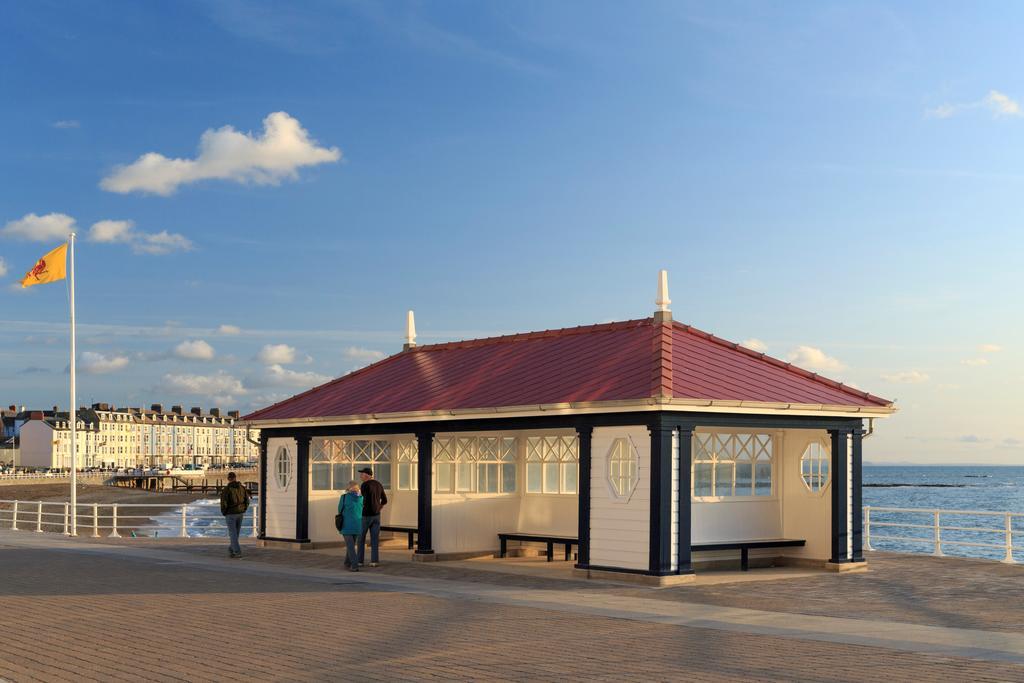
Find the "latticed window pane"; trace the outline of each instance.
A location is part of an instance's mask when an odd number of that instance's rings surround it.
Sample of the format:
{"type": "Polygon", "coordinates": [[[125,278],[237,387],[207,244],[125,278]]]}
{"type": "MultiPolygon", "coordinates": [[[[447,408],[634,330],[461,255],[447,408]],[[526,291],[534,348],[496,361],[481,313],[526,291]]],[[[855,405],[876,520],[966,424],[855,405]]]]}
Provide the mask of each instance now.
{"type": "Polygon", "coordinates": [[[731,461],[726,462],[717,462],[714,469],[715,475],[715,496],[734,496],[733,487],[735,471],[735,464],[731,461]]]}
{"type": "Polygon", "coordinates": [[[502,439],[499,448],[499,460],[503,461],[512,462],[516,461],[516,438],[507,437],[502,439]]]}
{"type": "Polygon", "coordinates": [[[754,495],[759,496],[770,496],[772,493],[772,468],[770,462],[759,461],[754,464],[755,474],[755,482],[754,495]]]}
{"type": "Polygon", "coordinates": [[[517,481],[516,466],[514,462],[512,463],[505,463],[501,465],[502,477],[502,482],[501,487],[503,492],[508,493],[514,493],[517,489],[517,481]]]}
{"type": "Polygon", "coordinates": [[[812,492],[818,492],[828,484],[830,476],[830,450],[827,444],[823,442],[812,442],[805,449],[801,457],[801,475],[805,486],[812,492]]]}
{"type": "Polygon", "coordinates": [[[544,474],[544,493],[560,493],[559,480],[559,463],[555,462],[543,462],[544,474]]]}
{"type": "Polygon", "coordinates": [[[619,497],[624,497],[631,493],[637,483],[638,471],[638,455],[627,438],[618,438],[613,442],[608,455],[608,480],[615,495],[619,497]]]}
{"type": "Polygon", "coordinates": [[[694,481],[694,495],[698,497],[709,497],[713,495],[712,480],[713,482],[713,464],[709,462],[700,462],[695,464],[693,477],[694,481]]]}
{"type": "Polygon", "coordinates": [[[735,488],[735,495],[739,496],[746,495],[753,495],[753,464],[750,460],[742,459],[736,461],[735,488]]]}
{"type": "Polygon", "coordinates": [[[449,462],[440,462],[436,464],[436,474],[435,491],[440,492],[451,492],[453,489],[453,464],[449,462]]]}
{"type": "Polygon", "coordinates": [[[498,464],[482,463],[477,465],[477,481],[478,491],[482,493],[496,493],[499,491],[498,464]]]}
{"type": "Polygon", "coordinates": [[[333,471],[333,483],[332,488],[335,490],[344,490],[348,482],[353,479],[352,474],[353,468],[352,463],[346,462],[344,463],[335,463],[332,465],[333,471]]]}
{"type": "Polygon", "coordinates": [[[572,494],[577,493],[578,487],[578,465],[575,463],[562,463],[562,486],[561,493],[572,494]]]}
{"type": "Polygon", "coordinates": [[[373,467],[374,474],[374,478],[378,480],[385,489],[391,489],[391,462],[376,462],[373,467]]]}
{"type": "Polygon", "coordinates": [[[773,443],[772,434],[752,432],[748,433],[700,433],[695,435],[693,450],[693,496],[698,497],[732,497],[771,496],[773,491],[772,484],[773,443]]]}
{"type": "Polygon", "coordinates": [[[474,491],[473,478],[473,466],[472,462],[460,461],[457,464],[457,490],[460,492],[470,492],[474,491]]]}
{"type": "Polygon", "coordinates": [[[311,486],[313,490],[331,490],[331,469],[332,465],[329,463],[313,462],[311,470],[311,486]]]}
{"type": "Polygon", "coordinates": [[[527,493],[542,493],[542,463],[538,462],[528,462],[526,466],[527,474],[527,493]]]}
{"type": "Polygon", "coordinates": [[[537,436],[527,438],[527,493],[575,494],[578,487],[578,444],[576,436],[537,436]]]}

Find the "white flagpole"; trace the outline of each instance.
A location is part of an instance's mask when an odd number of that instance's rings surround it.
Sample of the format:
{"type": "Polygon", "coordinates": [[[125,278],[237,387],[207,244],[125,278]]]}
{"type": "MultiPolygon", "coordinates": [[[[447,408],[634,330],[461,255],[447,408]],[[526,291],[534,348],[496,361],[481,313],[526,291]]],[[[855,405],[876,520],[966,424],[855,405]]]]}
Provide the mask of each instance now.
{"type": "Polygon", "coordinates": [[[76,439],[77,418],[76,401],[76,337],[75,314],[75,288],[74,251],[75,233],[71,232],[69,239],[70,284],[69,289],[70,315],[70,407],[69,411],[70,425],[70,443],[71,463],[70,480],[71,484],[70,499],[70,536],[77,536],[77,462],[76,439]]]}

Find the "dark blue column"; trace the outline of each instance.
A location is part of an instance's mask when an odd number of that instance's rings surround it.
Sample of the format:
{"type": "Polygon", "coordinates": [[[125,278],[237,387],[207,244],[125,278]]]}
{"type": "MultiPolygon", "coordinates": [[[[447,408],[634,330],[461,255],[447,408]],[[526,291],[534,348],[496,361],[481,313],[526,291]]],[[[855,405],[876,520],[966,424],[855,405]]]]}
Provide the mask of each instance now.
{"type": "Polygon", "coordinates": [[[679,574],[692,574],[691,548],[692,538],[691,532],[692,524],[691,482],[692,474],[692,443],[695,425],[679,425],[679,470],[678,474],[679,486],[679,528],[677,570],[679,574]]]}
{"type": "Polygon", "coordinates": [[[577,427],[579,456],[578,495],[578,555],[576,567],[581,568],[589,567],[590,516],[591,496],[592,439],[593,427],[577,427]]]}
{"type": "Polygon", "coordinates": [[[650,437],[650,505],[649,574],[657,576],[672,574],[671,540],[672,514],[671,508],[672,484],[672,444],[674,428],[658,420],[649,425],[650,437]]]}
{"type": "Polygon", "coordinates": [[[845,563],[850,561],[847,548],[848,543],[847,492],[847,468],[848,446],[851,429],[835,429],[829,431],[831,442],[831,551],[830,563],[845,563]]]}
{"type": "Polygon", "coordinates": [[[267,478],[268,464],[268,441],[269,437],[265,432],[261,432],[259,450],[259,480],[258,523],[259,527],[258,534],[259,539],[266,539],[266,513],[268,482],[267,478]]]}
{"type": "Polygon", "coordinates": [[[301,542],[309,542],[309,485],[310,451],[311,438],[307,436],[296,436],[296,469],[295,473],[296,499],[296,541],[301,542]]]}
{"type": "Polygon", "coordinates": [[[418,494],[417,519],[417,543],[416,554],[429,555],[434,553],[432,546],[432,502],[433,484],[432,480],[433,448],[434,433],[425,431],[416,433],[418,448],[417,476],[418,494]]]}
{"type": "Polygon", "coordinates": [[[863,548],[863,513],[862,490],[862,444],[864,433],[863,429],[854,429],[851,434],[852,474],[852,517],[851,521],[852,533],[852,552],[851,561],[858,562],[864,561],[863,548]]]}

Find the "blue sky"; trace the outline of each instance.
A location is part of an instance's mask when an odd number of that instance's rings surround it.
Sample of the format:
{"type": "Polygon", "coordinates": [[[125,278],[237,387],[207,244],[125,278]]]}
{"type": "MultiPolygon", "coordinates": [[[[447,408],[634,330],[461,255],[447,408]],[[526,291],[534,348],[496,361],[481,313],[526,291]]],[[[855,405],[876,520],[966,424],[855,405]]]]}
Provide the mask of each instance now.
{"type": "Polygon", "coordinates": [[[66,293],[60,284],[19,290],[17,280],[73,220],[78,232],[79,401],[255,408],[401,348],[405,310],[415,308],[421,342],[649,316],[658,268],[669,269],[674,317],[735,341],[759,340],[767,352],[899,401],[900,412],[870,441],[869,460],[1024,463],[1024,428],[1016,408],[1024,375],[1020,290],[1024,75],[1016,47],[1024,8],[1016,4],[866,3],[617,3],[31,2],[0,7],[0,402],[66,407],[66,293]]]}

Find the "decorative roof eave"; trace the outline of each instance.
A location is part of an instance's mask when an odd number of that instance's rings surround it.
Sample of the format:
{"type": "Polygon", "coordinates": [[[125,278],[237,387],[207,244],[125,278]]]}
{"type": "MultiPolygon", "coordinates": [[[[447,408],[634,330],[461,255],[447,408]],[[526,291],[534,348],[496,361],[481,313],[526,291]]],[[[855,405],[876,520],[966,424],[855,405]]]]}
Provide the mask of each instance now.
{"type": "Polygon", "coordinates": [[[500,418],[607,413],[663,411],[775,415],[862,418],[886,417],[898,411],[892,404],[885,406],[863,406],[808,404],[730,400],[671,398],[645,398],[613,401],[562,403],[502,407],[364,414],[343,416],[309,417],[242,421],[238,424],[262,428],[316,426],[340,426],[347,425],[447,421],[471,418],[500,418]]]}

